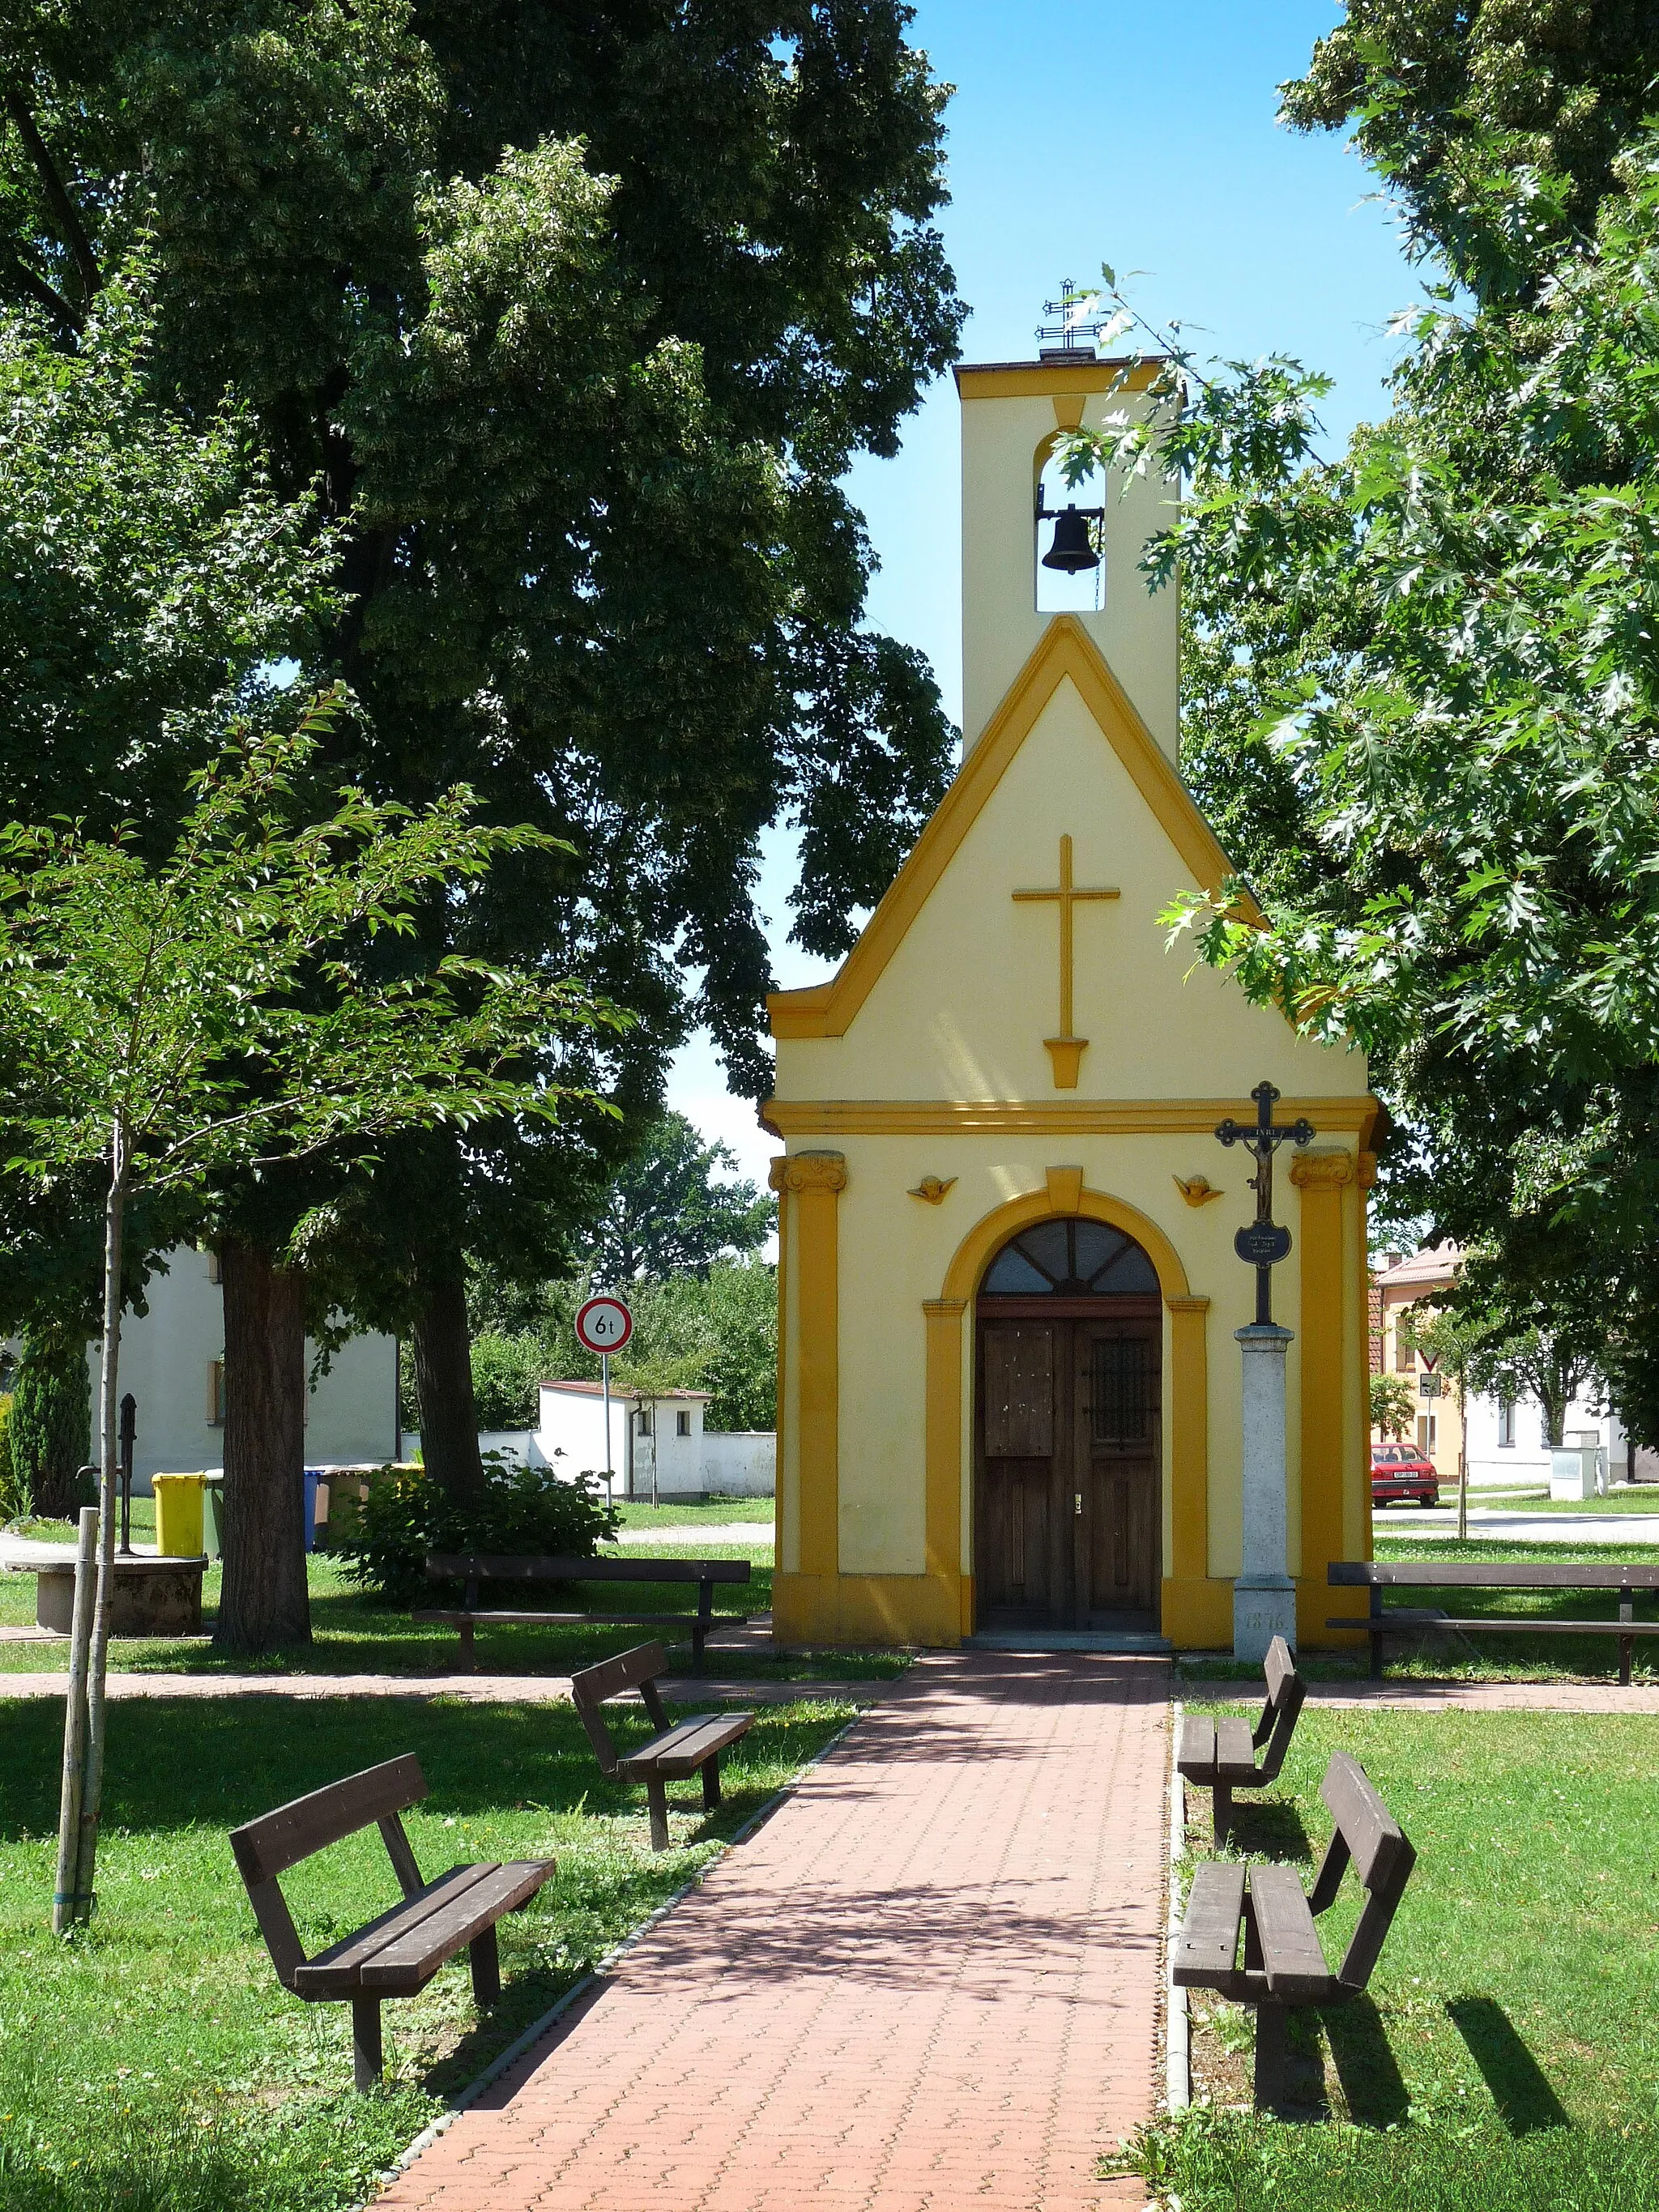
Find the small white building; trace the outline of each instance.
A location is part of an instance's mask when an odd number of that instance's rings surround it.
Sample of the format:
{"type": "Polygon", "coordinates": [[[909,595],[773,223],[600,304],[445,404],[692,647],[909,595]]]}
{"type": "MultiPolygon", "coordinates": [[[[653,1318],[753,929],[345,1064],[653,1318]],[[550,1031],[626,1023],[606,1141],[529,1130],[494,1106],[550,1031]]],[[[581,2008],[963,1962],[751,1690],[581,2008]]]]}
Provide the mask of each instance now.
{"type": "MultiPolygon", "coordinates": [[[[155,1472],[190,1472],[222,1465],[225,1411],[223,1304],[216,1255],[182,1246],[167,1255],[165,1273],[156,1270],[146,1288],[147,1314],[124,1317],[120,1339],[119,1389],[136,1400],[135,1492],[147,1494],[155,1472]]],[[[305,1458],[309,1466],[359,1465],[392,1461],[400,1456],[397,1339],[371,1332],[353,1338],[330,1358],[328,1372],[317,1377],[307,1400],[305,1458]]],[[[98,1346],[88,1346],[95,1450],[100,1381],[98,1346]]],[[[308,1374],[314,1348],[307,1343],[308,1374]]]]}
{"type": "MultiPolygon", "coordinates": [[[[774,1431],[714,1432],[705,1426],[709,1393],[681,1389],[653,1395],[613,1384],[611,1395],[610,1468],[614,1498],[774,1497],[777,1443],[774,1431]]],[[[604,1479],[607,1465],[603,1385],[588,1380],[552,1380],[539,1383],[538,1424],[534,1431],[480,1432],[480,1449],[535,1467],[550,1467],[568,1477],[590,1472],[604,1479]]]]}

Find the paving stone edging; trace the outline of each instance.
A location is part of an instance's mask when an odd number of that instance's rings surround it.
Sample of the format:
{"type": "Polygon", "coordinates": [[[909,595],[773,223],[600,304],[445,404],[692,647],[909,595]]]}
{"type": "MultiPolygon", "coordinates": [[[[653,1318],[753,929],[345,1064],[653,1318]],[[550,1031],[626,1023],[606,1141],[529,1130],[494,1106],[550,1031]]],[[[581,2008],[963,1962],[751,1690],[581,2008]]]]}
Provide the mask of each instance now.
{"type": "Polygon", "coordinates": [[[1185,1709],[1180,1700],[1172,1700],[1170,1727],[1171,1752],[1169,1801],[1168,1911],[1165,1941],[1165,2104],[1170,2112],[1185,2109],[1191,2100],[1190,2024],[1187,1991],[1173,1981],[1175,1948],[1180,1920],[1180,1865],[1186,1854],[1184,1784],[1178,1765],[1180,1732],[1185,1709]]]}
{"type": "MultiPolygon", "coordinates": [[[[547,2035],[577,2000],[600,1981],[694,1890],[701,1886],[710,1871],[766,1821],[858,1724],[862,1714],[848,1722],[726,1840],[693,1875],[614,1947],[459,2094],[450,2107],[429,2124],[376,2179],[376,2191],[406,2170],[496,2081],[547,2035]]],[[[353,2212],[362,2212],[369,2198],[353,2207],[353,2212]]]]}

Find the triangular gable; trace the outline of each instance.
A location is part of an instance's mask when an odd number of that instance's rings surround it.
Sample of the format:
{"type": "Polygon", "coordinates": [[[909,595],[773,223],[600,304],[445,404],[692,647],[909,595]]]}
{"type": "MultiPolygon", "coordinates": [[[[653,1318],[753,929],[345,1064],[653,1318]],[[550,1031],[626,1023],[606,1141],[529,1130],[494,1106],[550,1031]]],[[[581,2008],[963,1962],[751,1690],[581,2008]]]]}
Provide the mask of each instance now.
{"type": "Polygon", "coordinates": [[[772,994],[767,1000],[771,1030],[776,1038],[836,1037],[845,1034],[1060,683],[1068,678],[1200,889],[1214,895],[1234,871],[1192,798],[1085,630],[1071,615],[1055,616],[992,718],[836,976],[826,984],[772,994]]]}

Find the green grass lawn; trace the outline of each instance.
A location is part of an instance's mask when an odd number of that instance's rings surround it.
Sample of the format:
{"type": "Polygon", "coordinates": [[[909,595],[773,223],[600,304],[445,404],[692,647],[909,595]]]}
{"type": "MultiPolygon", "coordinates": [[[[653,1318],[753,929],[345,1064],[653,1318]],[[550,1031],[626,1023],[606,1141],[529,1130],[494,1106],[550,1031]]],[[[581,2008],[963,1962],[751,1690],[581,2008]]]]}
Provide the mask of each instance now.
{"type": "MultiPolygon", "coordinates": [[[[1366,1996],[1322,2014],[1293,2015],[1294,2089],[1304,2117],[1268,2122],[1225,2108],[1248,2100],[1252,2014],[1194,1993],[1194,2085],[1211,2102],[1150,2138],[1147,2174],[1190,2212],[1650,2212],[1659,2202],[1659,2017],[1651,1999],[1659,1960],[1659,1836],[1652,1818],[1659,1718],[1510,1714],[1324,1713],[1305,1711],[1280,1783],[1241,1815],[1231,1854],[1289,1858],[1310,1871],[1331,1826],[1316,1790],[1331,1751],[1357,1755],[1416,1847],[1419,1860],[1366,1996]]],[[[1328,1957],[1336,1961],[1357,1916],[1359,1891],[1350,1876],[1341,1901],[1321,1925],[1328,1957]]],[[[1194,1851],[1206,1855],[1208,1798],[1191,1793],[1194,1851]]]]}
{"type": "Polygon", "coordinates": [[[769,1526],[774,1522],[774,1501],[769,1498],[718,1498],[689,1502],[670,1501],[653,1506],[647,1500],[617,1500],[617,1509],[622,1527],[636,1529],[690,1527],[704,1522],[714,1525],[764,1522],[769,1526]]]}
{"type": "MultiPolygon", "coordinates": [[[[60,1941],[49,1933],[62,1722],[59,1701],[0,1703],[7,1756],[0,1764],[0,2205],[12,2212],[332,2212],[369,2194],[374,2177],[490,2059],[703,1864],[731,1834],[851,1717],[851,1708],[819,1704],[768,1709],[722,1765],[727,1802],[706,1816],[695,1784],[672,1791],[672,1850],[651,1853],[641,1793],[605,1781],[569,1708],[399,1704],[341,1696],[305,1705],[264,1699],[146,1701],[113,1708],[96,1917],[89,1931],[60,1941]],[[419,1754],[433,1795],[406,1819],[416,1858],[428,1876],[466,1860],[556,1856],[559,1874],[531,1909],[501,1923],[504,1996],[485,2017],[472,2006],[465,1955],[417,1997],[386,2004],[388,2086],[368,2099],[351,2092],[348,2007],[301,2004],[276,1984],[225,1840],[234,1824],[356,1769],[410,1750],[419,1754]]],[[[283,1877],[302,1941],[315,1950],[396,1899],[384,1849],[372,1831],[283,1877]]],[[[646,1719],[619,1710],[618,1735],[643,1735],[646,1719]]]]}

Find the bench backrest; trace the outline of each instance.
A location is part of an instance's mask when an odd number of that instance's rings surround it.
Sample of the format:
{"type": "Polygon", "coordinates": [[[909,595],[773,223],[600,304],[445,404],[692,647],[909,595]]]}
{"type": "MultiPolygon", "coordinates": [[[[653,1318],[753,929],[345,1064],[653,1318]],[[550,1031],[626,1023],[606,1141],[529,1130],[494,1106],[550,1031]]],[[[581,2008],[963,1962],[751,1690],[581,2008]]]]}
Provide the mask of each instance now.
{"type": "Polygon", "coordinates": [[[1257,1771],[1259,1781],[1271,1781],[1279,1776],[1305,1698],[1305,1687],[1285,1638],[1277,1636],[1271,1642],[1265,1662],[1267,1696],[1261,1717],[1251,1737],[1255,1748],[1267,1746],[1257,1771]]]}
{"type": "Polygon", "coordinates": [[[1475,1588],[1528,1589],[1659,1589],[1659,1565],[1650,1563],[1588,1564],[1582,1563],[1463,1562],[1414,1561],[1331,1563],[1328,1571],[1328,1584],[1336,1587],[1475,1588]]]}
{"type": "Polygon", "coordinates": [[[1345,1753],[1332,1755],[1320,1792],[1336,1826],[1322,1862],[1309,1902],[1316,1915],[1333,1904],[1348,1864],[1352,1863],[1367,1898],[1336,1978],[1345,1987],[1357,1991],[1365,1988],[1416,1859],[1415,1851],[1358,1763],[1345,1753]]]}
{"type": "Polygon", "coordinates": [[[654,1726],[660,1731],[671,1726],[655,1681],[667,1673],[667,1656],[659,1641],[635,1647],[571,1675],[573,1701],[605,1775],[615,1775],[618,1763],[617,1749],[599,1710],[605,1700],[637,1688],[654,1726]]]}
{"type": "Polygon", "coordinates": [[[454,1555],[428,1554],[425,1571],[429,1577],[471,1582],[484,1580],[554,1582],[745,1583],[750,1579],[750,1565],[748,1560],[629,1558],[626,1559],[503,1555],[454,1555]]]}
{"type": "Polygon", "coordinates": [[[404,1896],[415,1894],[424,1886],[399,1815],[430,1794],[416,1756],[408,1753],[302,1796],[233,1831],[229,1841],[258,1922],[281,1981],[289,1987],[305,1955],[278,1885],[279,1875],[317,1852],[373,1825],[379,1827],[404,1896]]]}

